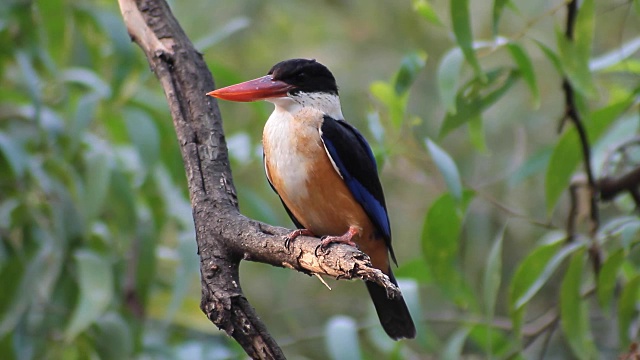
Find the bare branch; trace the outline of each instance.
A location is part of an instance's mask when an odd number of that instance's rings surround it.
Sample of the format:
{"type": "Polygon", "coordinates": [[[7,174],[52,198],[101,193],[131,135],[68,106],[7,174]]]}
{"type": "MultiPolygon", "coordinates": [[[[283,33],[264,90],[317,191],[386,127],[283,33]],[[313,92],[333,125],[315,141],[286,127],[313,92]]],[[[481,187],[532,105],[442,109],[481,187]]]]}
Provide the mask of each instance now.
{"type": "Polygon", "coordinates": [[[119,0],[120,9],[131,38],[142,48],[152,69],[162,84],[169,106],[184,161],[193,213],[200,262],[202,291],[201,308],[213,323],[235,339],[253,359],[283,359],[284,355],[242,293],[239,281],[239,262],[244,259],[294,269],[308,274],[317,273],[339,278],[350,279],[357,278],[375,282],[385,287],[389,297],[399,296],[399,291],[382,272],[372,267],[368,256],[346,245],[331,246],[324,254],[314,255],[320,239],[299,236],[291,245],[290,251],[285,248],[282,236],[287,233],[286,229],[272,227],[244,217],[238,211],[236,192],[233,183],[219,109],[215,100],[204,95],[215,88],[214,81],[203,60],[183,31],[164,0],[119,0]]]}
{"type": "MultiPolygon", "coordinates": [[[[561,122],[561,127],[567,119],[573,123],[579,136],[583,158],[584,168],[587,176],[588,188],[590,195],[590,235],[593,240],[599,227],[598,191],[596,182],[591,164],[591,150],[586,130],[584,125],[576,103],[574,89],[568,77],[565,75],[562,82],[562,86],[565,96],[565,112],[561,122]]],[[[567,5],[567,11],[565,35],[569,41],[573,41],[575,24],[578,11],[578,0],[571,0],[567,5]]],[[[594,239],[589,250],[596,273],[598,273],[601,265],[601,256],[599,246],[594,239]]],[[[568,232],[567,237],[568,241],[572,240],[574,234],[568,232]]],[[[572,229],[572,225],[568,225],[568,229],[572,229]]],[[[574,221],[571,216],[569,222],[574,221]]]]}

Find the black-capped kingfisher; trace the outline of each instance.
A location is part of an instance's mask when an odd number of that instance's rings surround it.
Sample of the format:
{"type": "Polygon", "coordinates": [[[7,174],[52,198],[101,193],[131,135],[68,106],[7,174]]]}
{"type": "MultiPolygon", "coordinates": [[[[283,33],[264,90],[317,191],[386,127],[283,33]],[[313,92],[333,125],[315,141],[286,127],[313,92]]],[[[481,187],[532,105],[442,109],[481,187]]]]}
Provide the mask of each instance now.
{"type": "MultiPolygon", "coordinates": [[[[335,79],[331,72],[323,65],[314,60],[292,59],[278,63],[263,77],[212,91],[206,95],[226,100],[244,102],[265,100],[275,104],[275,109],[267,121],[263,133],[264,164],[267,178],[271,186],[279,196],[287,212],[298,229],[285,238],[287,243],[300,235],[321,236],[323,248],[335,241],[355,245],[370,257],[373,265],[389,276],[392,282],[397,285],[390,266],[389,256],[396,262],[391,243],[391,230],[382,187],[378,176],[376,163],[369,145],[357,129],[344,120],[335,79]]],[[[392,339],[415,338],[415,327],[403,297],[388,299],[384,288],[372,282],[365,282],[384,330],[392,339]]]]}

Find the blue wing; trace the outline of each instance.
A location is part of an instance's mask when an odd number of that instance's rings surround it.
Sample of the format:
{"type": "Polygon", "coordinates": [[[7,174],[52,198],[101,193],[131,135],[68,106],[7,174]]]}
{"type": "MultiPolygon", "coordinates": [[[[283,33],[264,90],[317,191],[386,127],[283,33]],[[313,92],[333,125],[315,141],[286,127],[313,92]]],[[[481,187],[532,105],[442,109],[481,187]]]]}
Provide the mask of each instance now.
{"type": "Polygon", "coordinates": [[[391,243],[391,233],[384,195],[377,171],[377,166],[372,152],[367,142],[357,129],[343,120],[337,120],[325,115],[321,129],[321,136],[325,147],[334,164],[354,197],[363,208],[375,226],[379,235],[386,241],[392,260],[396,262],[391,243]]]}

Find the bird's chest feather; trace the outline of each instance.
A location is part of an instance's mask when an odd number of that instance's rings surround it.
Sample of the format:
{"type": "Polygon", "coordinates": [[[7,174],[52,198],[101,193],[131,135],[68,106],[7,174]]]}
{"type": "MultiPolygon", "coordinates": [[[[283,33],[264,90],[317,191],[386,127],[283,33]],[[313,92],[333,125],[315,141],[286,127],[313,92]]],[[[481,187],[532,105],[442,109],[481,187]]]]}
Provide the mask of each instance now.
{"type": "Polygon", "coordinates": [[[313,182],[313,173],[318,161],[326,157],[319,131],[320,121],[302,121],[294,118],[288,112],[276,113],[270,117],[265,126],[263,134],[263,142],[265,157],[265,166],[269,179],[280,195],[293,201],[302,200],[309,197],[309,188],[313,182]]]}
{"type": "Polygon", "coordinates": [[[317,235],[342,235],[353,225],[364,229],[363,235],[368,239],[373,227],[369,218],[350,192],[328,155],[321,138],[320,127],[323,120],[322,114],[310,110],[307,114],[304,110],[296,113],[295,118],[288,112],[280,113],[274,112],[267,122],[263,134],[263,142],[265,157],[265,169],[269,180],[289,210],[302,225],[317,235]]]}

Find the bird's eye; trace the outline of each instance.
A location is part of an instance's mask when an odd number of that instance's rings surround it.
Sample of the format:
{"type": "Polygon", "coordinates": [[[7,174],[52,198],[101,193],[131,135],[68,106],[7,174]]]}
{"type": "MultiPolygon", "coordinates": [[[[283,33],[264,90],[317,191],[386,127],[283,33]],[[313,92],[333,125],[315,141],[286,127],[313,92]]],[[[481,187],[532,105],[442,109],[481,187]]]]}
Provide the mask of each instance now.
{"type": "Polygon", "coordinates": [[[303,79],[306,78],[307,74],[305,72],[301,72],[297,74],[297,76],[299,79],[303,79]]]}

